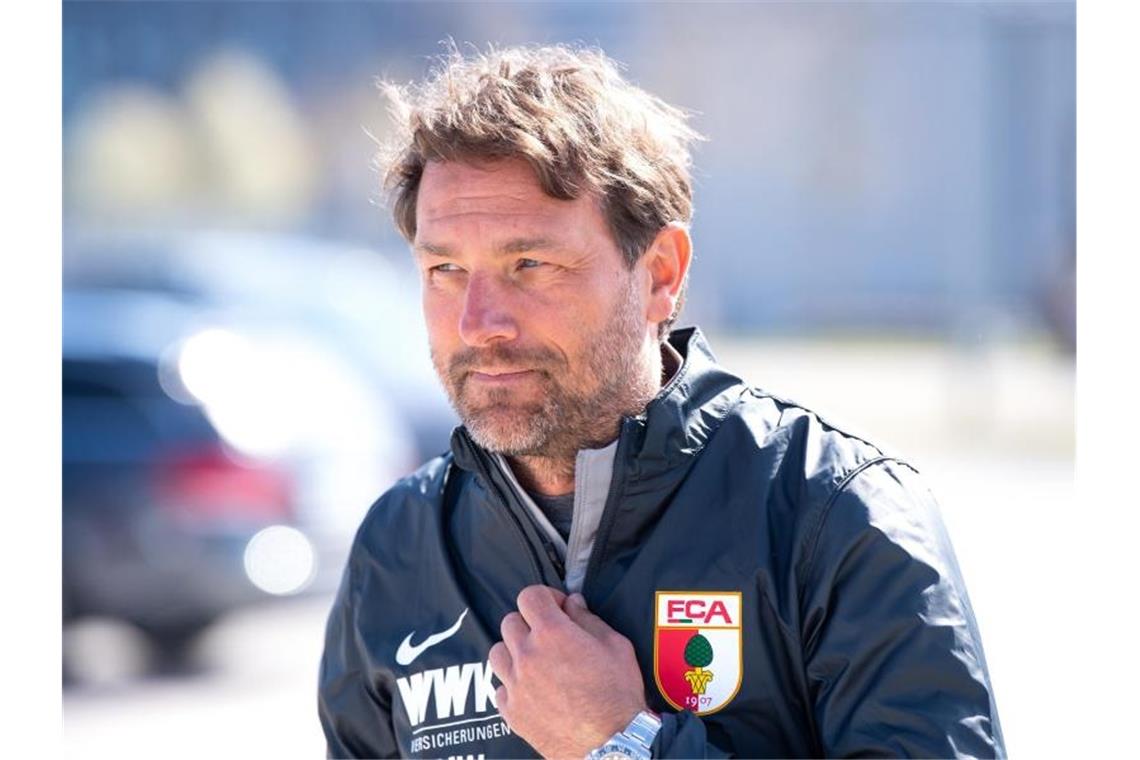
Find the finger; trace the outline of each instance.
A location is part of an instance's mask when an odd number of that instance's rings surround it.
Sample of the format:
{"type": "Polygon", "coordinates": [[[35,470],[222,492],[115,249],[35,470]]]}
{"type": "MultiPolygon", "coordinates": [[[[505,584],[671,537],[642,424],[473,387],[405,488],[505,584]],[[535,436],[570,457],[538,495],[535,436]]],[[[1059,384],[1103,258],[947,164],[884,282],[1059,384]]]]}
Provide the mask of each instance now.
{"type": "Polygon", "coordinates": [[[494,674],[504,685],[509,682],[513,682],[513,660],[506,645],[500,641],[493,645],[489,651],[488,660],[494,674]]]}
{"type": "Polygon", "coordinates": [[[503,642],[511,653],[518,653],[525,639],[530,634],[530,629],[520,613],[512,612],[503,617],[500,627],[501,636],[503,642]]]}
{"type": "Polygon", "coordinates": [[[565,603],[566,599],[568,598],[566,593],[560,589],[552,587],[545,587],[554,599],[555,603],[561,608],[565,603]]]}
{"type": "Polygon", "coordinates": [[[575,593],[568,598],[564,608],[567,614],[573,622],[596,638],[603,639],[617,632],[603,620],[589,611],[581,594],[575,593]]]}
{"type": "Polygon", "coordinates": [[[518,596],[517,601],[518,609],[529,628],[535,629],[565,621],[565,615],[555,594],[560,592],[547,586],[533,585],[523,589],[518,596]]]}

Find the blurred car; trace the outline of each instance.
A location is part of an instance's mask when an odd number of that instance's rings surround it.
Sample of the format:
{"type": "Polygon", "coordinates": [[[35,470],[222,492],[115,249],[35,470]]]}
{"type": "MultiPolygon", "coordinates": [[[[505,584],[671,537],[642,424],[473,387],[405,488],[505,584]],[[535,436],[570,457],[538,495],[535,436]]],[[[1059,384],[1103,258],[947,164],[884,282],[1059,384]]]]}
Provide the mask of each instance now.
{"type": "Polygon", "coordinates": [[[63,431],[63,601],[65,622],[93,614],[127,620],[147,634],[164,657],[178,658],[207,626],[236,607],[285,595],[331,591],[337,583],[353,532],[373,498],[427,455],[443,448],[455,419],[434,379],[423,340],[415,282],[387,265],[378,254],[302,239],[226,233],[165,233],[66,237],[62,377],[63,431]]]}

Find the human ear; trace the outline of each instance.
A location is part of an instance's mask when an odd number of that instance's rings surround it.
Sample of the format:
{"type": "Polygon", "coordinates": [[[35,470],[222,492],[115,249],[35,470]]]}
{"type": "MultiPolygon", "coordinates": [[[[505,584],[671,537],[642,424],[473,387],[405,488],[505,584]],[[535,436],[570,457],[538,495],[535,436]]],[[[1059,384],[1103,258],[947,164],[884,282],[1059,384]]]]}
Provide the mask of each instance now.
{"type": "Polygon", "coordinates": [[[650,279],[650,288],[647,306],[647,320],[660,324],[674,314],[691,261],[692,245],[687,228],[679,222],[671,222],[660,230],[643,257],[643,262],[650,279]]]}

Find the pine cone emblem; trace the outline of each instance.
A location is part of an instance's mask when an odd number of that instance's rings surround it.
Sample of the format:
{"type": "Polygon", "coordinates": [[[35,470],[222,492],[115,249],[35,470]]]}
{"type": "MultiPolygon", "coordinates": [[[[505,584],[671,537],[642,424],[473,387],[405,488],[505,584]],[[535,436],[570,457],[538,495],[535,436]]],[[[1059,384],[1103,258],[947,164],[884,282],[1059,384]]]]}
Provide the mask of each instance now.
{"type": "Polygon", "coordinates": [[[684,652],[684,658],[686,663],[692,667],[703,668],[708,666],[713,660],[713,650],[707,638],[698,633],[693,636],[686,645],[684,652]]]}

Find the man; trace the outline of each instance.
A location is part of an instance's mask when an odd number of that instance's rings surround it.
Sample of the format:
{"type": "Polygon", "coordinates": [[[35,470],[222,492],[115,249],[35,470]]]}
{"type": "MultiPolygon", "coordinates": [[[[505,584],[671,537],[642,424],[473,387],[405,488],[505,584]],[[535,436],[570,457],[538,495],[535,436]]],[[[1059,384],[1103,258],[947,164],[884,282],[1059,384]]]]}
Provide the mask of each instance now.
{"type": "Polygon", "coordinates": [[[513,757],[788,756],[820,755],[993,756],[1005,754],[978,632],[936,504],[911,467],[790,402],[748,386],[717,363],[696,329],[668,331],[680,307],[691,258],[689,145],[696,137],[681,112],[625,82],[602,53],[549,47],[453,57],[420,89],[388,89],[405,130],[388,166],[396,220],[423,274],[423,301],[435,367],[464,424],[453,435],[451,452],[431,461],[379,498],[360,527],[330,619],[320,679],[320,714],[331,756],[513,757]]]}

